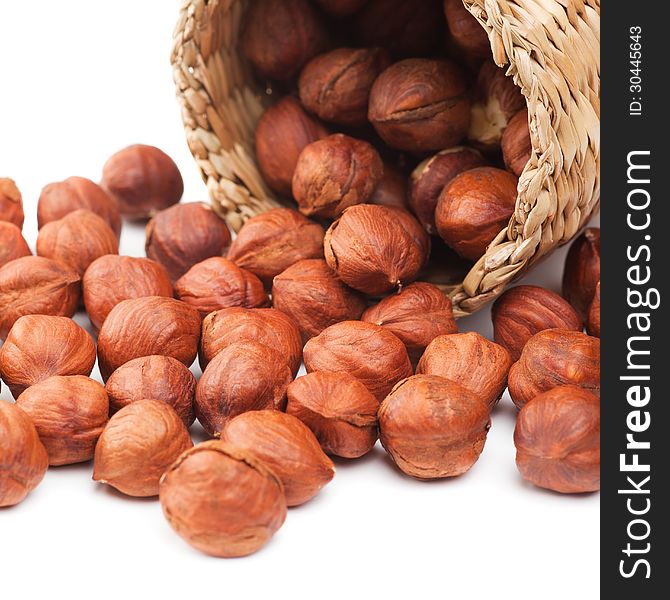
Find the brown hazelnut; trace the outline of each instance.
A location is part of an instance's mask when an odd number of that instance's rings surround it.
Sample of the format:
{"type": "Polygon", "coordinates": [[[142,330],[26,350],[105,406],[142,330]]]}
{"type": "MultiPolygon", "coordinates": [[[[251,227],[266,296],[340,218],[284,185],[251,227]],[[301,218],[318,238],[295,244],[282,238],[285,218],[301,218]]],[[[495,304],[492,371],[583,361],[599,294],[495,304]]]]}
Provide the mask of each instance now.
{"type": "Polygon", "coordinates": [[[209,441],[197,445],[183,454],[164,474],[159,483],[159,496],[164,515],[174,530],[186,541],[199,550],[211,555],[222,557],[236,557],[250,554],[261,548],[284,523],[287,509],[283,487],[278,477],[264,464],[238,448],[220,441],[209,441]]]}
{"type": "Polygon", "coordinates": [[[7,221],[0,221],[0,267],[15,259],[25,256],[30,256],[31,252],[26,241],[23,237],[20,229],[14,224],[7,221]]]}
{"type": "Polygon", "coordinates": [[[563,493],[580,493],[600,490],[600,401],[597,396],[577,386],[563,385],[538,395],[522,408],[517,418],[514,435],[516,450],[516,464],[523,478],[537,486],[563,493]]]}
{"type": "Polygon", "coordinates": [[[295,506],[305,503],[316,495],[335,475],[335,467],[332,462],[324,453],[312,431],[296,417],[274,410],[260,410],[241,414],[228,422],[222,434],[222,439],[266,464],[280,479],[284,487],[287,505],[295,506]]]}
{"type": "Polygon", "coordinates": [[[98,337],[98,358],[101,375],[105,381],[117,368],[135,358],[158,354],[172,357],[190,367],[197,354],[201,322],[200,315],[196,309],[176,299],[154,296],[123,300],[113,308],[101,327],[98,337]]]}
{"type": "Polygon", "coordinates": [[[48,453],[50,466],[58,466],[88,461],[93,458],[96,443],[108,420],[109,404],[107,395],[103,386],[90,378],[80,375],[53,376],[26,389],[17,399],[16,404],[25,411],[33,422],[38,434],[48,453]]]}
{"type": "Polygon", "coordinates": [[[532,149],[528,120],[528,109],[523,109],[514,116],[510,120],[502,135],[501,144],[504,162],[507,168],[518,177],[522,174],[531,157],[532,149]]]}
{"type": "Polygon", "coordinates": [[[83,209],[69,213],[61,219],[47,223],[40,229],[37,239],[36,249],[39,256],[50,258],[70,266],[82,276],[90,264],[99,257],[111,254],[118,254],[118,241],[113,231],[102,218],[88,210],[83,209]]]}
{"type": "Polygon", "coordinates": [[[318,334],[330,325],[346,320],[354,320],[359,319],[367,304],[362,296],[341,282],[323,259],[307,259],[296,263],[274,278],[272,292],[273,306],[293,318],[301,332],[303,343],[318,334]]]}
{"type": "Polygon", "coordinates": [[[487,165],[487,160],[476,149],[460,146],[456,146],[442,151],[420,163],[413,172],[410,180],[409,203],[412,210],[422,224],[431,235],[435,235],[437,231],[435,223],[435,212],[439,197],[442,191],[456,176],[465,171],[487,165]]]}
{"type": "Polygon", "coordinates": [[[317,4],[326,12],[331,15],[337,17],[343,17],[351,15],[360,10],[369,0],[316,0],[317,4]]]}
{"type": "Polygon", "coordinates": [[[138,144],[124,148],[109,158],[103,168],[101,186],[113,197],[117,200],[120,213],[131,219],[141,219],[146,218],[179,202],[183,193],[183,181],[177,166],[169,156],[156,147],[138,144]]]}
{"type": "Polygon", "coordinates": [[[151,399],[163,402],[171,406],[188,428],[195,420],[194,406],[196,379],[189,369],[181,362],[169,356],[151,355],[130,360],[115,370],[108,379],[105,387],[110,401],[110,414],[113,414],[130,404],[143,399],[151,399]]]}
{"type": "Polygon", "coordinates": [[[84,274],[83,281],[83,301],[91,323],[98,330],[113,307],[123,300],[150,296],[173,297],[172,284],[168,274],[164,267],[158,263],[148,259],[114,255],[105,255],[93,261],[84,274]]]}
{"type": "Polygon", "coordinates": [[[374,446],[378,436],[377,419],[378,401],[358,379],[345,372],[334,373],[317,371],[310,373],[297,379],[288,386],[288,400],[285,412],[298,418],[311,429],[326,453],[346,458],[357,458],[369,452],[374,446]]]}
{"type": "Polygon", "coordinates": [[[114,232],[117,238],[121,235],[121,218],[118,205],[115,199],[106,193],[101,187],[90,180],[82,177],[70,177],[62,181],[52,183],[43,188],[40,195],[37,208],[37,215],[39,228],[53,221],[60,220],[68,214],[81,209],[88,210],[96,214],[104,220],[114,232]]]}
{"type": "Polygon", "coordinates": [[[7,221],[17,226],[21,231],[24,221],[24,213],[21,193],[13,180],[9,178],[0,178],[0,221],[7,221]]]}
{"type": "Polygon", "coordinates": [[[508,289],[494,303],[491,312],[494,330],[494,341],[506,348],[514,361],[518,360],[528,339],[540,331],[547,329],[562,329],[582,332],[583,328],[583,322],[571,305],[559,295],[552,291],[538,286],[522,285],[508,289]]]}
{"type": "Polygon", "coordinates": [[[404,473],[419,479],[429,479],[458,476],[468,471],[477,460],[483,449],[490,426],[489,406],[477,396],[453,381],[434,375],[414,375],[397,384],[381,404],[378,414],[381,443],[396,464],[404,473]]]}
{"type": "Polygon", "coordinates": [[[510,369],[508,385],[511,398],[515,405],[520,408],[541,393],[563,384],[574,384],[600,396],[600,339],[579,332],[557,329],[548,329],[540,332],[531,337],[524,347],[520,358],[510,369]]]}
{"type": "Polygon", "coordinates": [[[234,307],[255,308],[269,306],[269,298],[260,279],[251,272],[241,268],[231,261],[222,257],[211,257],[191,267],[175,284],[175,291],[178,298],[184,302],[198,309],[203,317],[212,312],[223,308],[234,307]]]}
{"type": "Polygon", "coordinates": [[[298,212],[287,208],[277,208],[260,214],[248,220],[238,233],[230,248],[227,257],[241,267],[253,273],[261,279],[266,286],[271,286],[274,277],[299,260],[323,257],[323,247],[324,229],[298,212]]]}
{"type": "Polygon", "coordinates": [[[447,21],[449,32],[456,45],[466,52],[479,58],[487,58],[491,56],[491,48],[488,36],[485,30],[476,19],[465,7],[462,0],[444,0],[444,10],[447,21]]]}
{"type": "Polygon", "coordinates": [[[491,408],[498,402],[507,385],[507,377],[513,361],[506,350],[501,346],[474,332],[445,335],[435,338],[428,346],[417,367],[416,373],[421,374],[441,376],[457,383],[480,398],[491,408]]]}
{"type": "Polygon", "coordinates": [[[347,285],[364,293],[372,295],[382,294],[414,281],[427,261],[430,249],[430,238],[414,217],[404,210],[375,205],[358,205],[348,209],[329,228],[324,239],[324,252],[327,263],[347,285]]]}
{"type": "Polygon", "coordinates": [[[308,0],[253,0],[246,14],[242,32],[240,38],[244,54],[262,77],[279,80],[287,80],[296,76],[304,64],[311,58],[325,49],[328,42],[326,31],[317,12],[308,0]]]}
{"type": "Polygon", "coordinates": [[[16,405],[0,401],[0,508],[16,505],[25,499],[28,494],[40,484],[48,467],[48,457],[45,449],[30,418],[16,405]]]}
{"type": "Polygon", "coordinates": [[[302,343],[299,328],[291,317],[280,311],[272,308],[258,309],[247,309],[235,307],[210,313],[203,321],[200,354],[200,363],[203,369],[216,354],[232,344],[244,341],[254,341],[280,352],[295,377],[300,366],[302,358],[302,343]]]}
{"type": "Polygon", "coordinates": [[[409,210],[408,197],[407,181],[403,174],[397,169],[388,163],[384,163],[382,177],[374,191],[368,202],[373,204],[409,210]]]}
{"type": "Polygon", "coordinates": [[[488,245],[507,225],[514,211],[517,194],[517,178],[509,172],[491,167],[481,167],[466,171],[454,178],[440,194],[435,214],[437,232],[444,241],[463,258],[473,261],[478,260],[485,252],[488,245]]]}
{"type": "Polygon", "coordinates": [[[159,492],[159,481],[164,472],[177,460],[182,453],[193,447],[187,428],[172,407],[160,401],[147,399],[134,402],[124,407],[111,418],[102,432],[95,448],[93,480],[110,485],[126,495],[138,497],[156,496],[159,492]]]}
{"type": "Polygon", "coordinates": [[[358,321],[345,321],[329,327],[317,336],[308,341],[304,349],[304,361],[307,372],[319,371],[346,372],[360,380],[380,402],[397,382],[411,375],[413,371],[405,346],[394,334],[380,326],[358,321]]]}
{"type": "Polygon", "coordinates": [[[42,315],[25,315],[15,322],[0,350],[0,374],[16,399],[29,386],[55,375],[90,375],[96,360],[96,348],[91,336],[81,327],[68,317],[42,315]]]}
{"type": "Polygon", "coordinates": [[[294,174],[292,188],[294,197],[301,212],[306,215],[326,219],[336,218],[348,207],[368,201],[372,195],[383,174],[383,163],[377,151],[369,143],[341,134],[335,134],[306,146],[299,157],[294,174]]]}
{"type": "Polygon", "coordinates": [[[589,311],[587,322],[587,332],[592,336],[600,338],[600,282],[598,282],[594,296],[589,311]]]}
{"type": "Polygon", "coordinates": [[[572,243],[566,258],[562,284],[562,294],[577,311],[585,321],[588,317],[588,312],[595,293],[596,287],[600,279],[600,228],[588,228],[572,243]]]}
{"type": "Polygon", "coordinates": [[[227,346],[215,355],[204,370],[203,374],[197,385],[195,400],[195,410],[197,418],[207,433],[213,437],[219,437],[226,422],[237,415],[249,411],[266,409],[283,410],[286,403],[286,389],[293,377],[284,357],[275,349],[254,341],[245,340],[227,346]]]}
{"type": "Polygon", "coordinates": [[[80,299],[81,283],[79,275],[71,267],[47,258],[34,256],[27,256],[13,260],[0,268],[0,307],[0,339],[5,339],[14,322],[24,315],[33,314],[42,314],[71,317],[76,311],[80,299]]]}
{"type": "Polygon", "coordinates": [[[206,203],[196,203],[178,204],[160,212],[147,223],[145,248],[147,257],[163,265],[167,270],[173,280],[177,280],[193,266],[207,258],[224,254],[231,242],[231,234],[225,222],[206,203]]]}
{"type": "Polygon", "coordinates": [[[455,64],[443,59],[406,59],[390,66],[377,78],[370,93],[368,117],[382,139],[393,148],[418,153],[434,151],[458,144],[467,134],[470,117],[470,101],[467,94],[466,82],[460,70],[455,64]]]}

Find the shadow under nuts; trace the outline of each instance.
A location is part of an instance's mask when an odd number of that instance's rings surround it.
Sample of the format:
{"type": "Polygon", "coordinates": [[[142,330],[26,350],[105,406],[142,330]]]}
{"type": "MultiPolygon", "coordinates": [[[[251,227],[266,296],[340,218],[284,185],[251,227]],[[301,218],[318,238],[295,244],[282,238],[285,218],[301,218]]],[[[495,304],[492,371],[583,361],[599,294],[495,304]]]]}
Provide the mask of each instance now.
{"type": "Polygon", "coordinates": [[[403,173],[386,161],[383,167],[383,174],[381,179],[369,200],[370,204],[380,205],[407,210],[409,210],[408,197],[408,188],[406,179],[403,173]]]}
{"type": "Polygon", "coordinates": [[[19,228],[12,223],[0,220],[0,267],[18,258],[32,255],[31,251],[19,228]]]}
{"type": "Polygon", "coordinates": [[[9,222],[15,225],[21,230],[24,222],[24,216],[22,196],[15,182],[9,178],[0,178],[0,221],[4,221],[9,222]]]}
{"type": "Polygon", "coordinates": [[[562,283],[562,294],[566,299],[577,311],[585,321],[588,317],[588,311],[594,296],[597,284],[600,280],[600,228],[587,228],[572,244],[567,254],[562,283]]]}

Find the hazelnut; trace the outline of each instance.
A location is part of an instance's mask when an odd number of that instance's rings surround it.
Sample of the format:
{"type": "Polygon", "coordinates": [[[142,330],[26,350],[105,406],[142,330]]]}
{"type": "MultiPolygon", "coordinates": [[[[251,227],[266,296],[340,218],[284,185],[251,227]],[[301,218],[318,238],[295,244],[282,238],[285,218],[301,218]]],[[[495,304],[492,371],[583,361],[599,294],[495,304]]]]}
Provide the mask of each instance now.
{"type": "Polygon", "coordinates": [[[117,368],[135,358],[157,354],[173,357],[189,367],[194,360],[197,352],[201,321],[198,311],[192,307],[175,299],[155,296],[123,300],[113,308],[101,327],[98,337],[98,358],[101,375],[105,381],[117,368]]]}
{"type": "Polygon", "coordinates": [[[284,523],[287,510],[283,487],[277,476],[264,464],[240,449],[220,441],[209,441],[198,445],[184,453],[164,474],[159,483],[160,502],[166,518],[172,527],[183,539],[196,548],[208,554],[221,557],[236,557],[250,554],[261,548],[284,523]]]}
{"type": "Polygon", "coordinates": [[[444,10],[450,35],[456,45],[468,54],[481,58],[489,58],[491,55],[491,48],[487,33],[477,20],[465,7],[462,0],[444,0],[444,10]]]}
{"type": "Polygon", "coordinates": [[[0,221],[6,221],[16,225],[21,231],[24,221],[24,213],[21,193],[13,180],[9,178],[0,178],[0,221]]]}
{"type": "Polygon", "coordinates": [[[414,375],[397,384],[381,404],[378,414],[381,443],[396,464],[404,473],[419,479],[431,479],[458,476],[470,469],[482,452],[490,425],[489,406],[477,396],[453,381],[434,375],[414,375]]]}
{"type": "Polygon", "coordinates": [[[415,279],[427,261],[430,249],[430,238],[417,220],[404,210],[374,205],[358,205],[348,209],[329,228],[324,239],[324,250],[327,263],[347,285],[364,293],[374,295],[382,294],[407,284],[415,279]]]}
{"type": "Polygon", "coordinates": [[[517,466],[523,478],[537,486],[563,493],[580,493],[600,490],[600,401],[597,396],[577,386],[563,385],[538,395],[522,408],[517,418],[514,435],[514,440],[517,451],[516,458],[517,466]]]}
{"type": "Polygon", "coordinates": [[[83,301],[91,323],[98,330],[113,307],[123,300],[150,296],[173,297],[172,284],[168,274],[164,267],[158,263],[148,259],[114,255],[105,255],[93,261],[84,274],[83,281],[83,301]]]}
{"type": "Polygon", "coordinates": [[[346,320],[357,320],[365,309],[366,303],[363,297],[340,281],[323,259],[307,259],[296,263],[274,278],[272,292],[273,306],[291,317],[300,329],[303,343],[333,324],[346,320]]]}
{"type": "Polygon", "coordinates": [[[16,399],[26,388],[54,375],[90,375],[96,360],[96,348],[91,336],[69,317],[41,315],[24,315],[15,322],[0,350],[0,374],[16,399]]]}
{"type": "Polygon", "coordinates": [[[287,387],[288,400],[285,412],[298,418],[311,429],[326,453],[346,458],[357,458],[369,452],[374,446],[378,436],[377,419],[378,401],[358,379],[345,372],[334,373],[317,371],[298,378],[287,387]]]}
{"type": "Polygon", "coordinates": [[[53,376],[26,389],[17,399],[16,404],[25,411],[33,422],[41,440],[47,450],[50,466],[57,466],[84,462],[93,458],[96,443],[108,420],[109,402],[104,387],[96,381],[81,375],[53,376]]]}
{"type": "Polygon", "coordinates": [[[0,401],[0,508],[16,505],[25,499],[29,492],[36,488],[42,480],[48,467],[48,457],[45,449],[30,418],[16,405],[0,401]]]}
{"type": "Polygon", "coordinates": [[[268,79],[285,80],[293,78],[308,60],[325,49],[328,43],[326,31],[314,7],[306,0],[254,0],[247,11],[240,39],[244,54],[260,75],[268,79]]]}
{"type": "Polygon", "coordinates": [[[410,178],[409,204],[412,210],[429,234],[433,235],[437,233],[435,222],[435,212],[439,197],[442,191],[456,176],[465,171],[487,165],[487,160],[476,149],[460,146],[456,146],[442,151],[423,161],[415,169],[410,178]]]}
{"type": "Polygon", "coordinates": [[[457,144],[464,138],[469,126],[470,106],[465,79],[456,65],[444,59],[406,59],[390,66],[377,78],[370,93],[368,117],[382,139],[393,148],[418,153],[440,150],[457,144]]]}
{"type": "Polygon", "coordinates": [[[270,286],[274,277],[299,260],[323,257],[323,247],[324,229],[298,212],[287,208],[276,208],[260,214],[248,220],[238,233],[230,248],[227,257],[241,267],[253,273],[261,279],[266,286],[270,286]]]}
{"type": "Polygon", "coordinates": [[[279,478],[283,485],[288,506],[295,506],[305,503],[316,495],[335,475],[335,467],[330,459],[325,455],[313,433],[296,417],[273,410],[260,410],[241,414],[228,422],[222,434],[222,439],[267,465],[279,478]]]}
{"type": "Polygon", "coordinates": [[[577,311],[585,321],[588,317],[588,312],[595,293],[596,287],[600,279],[600,228],[586,228],[581,235],[572,243],[566,258],[562,284],[562,294],[566,299],[577,311]]]}
{"type": "Polygon", "coordinates": [[[141,497],[157,496],[159,492],[159,481],[162,475],[182,453],[193,447],[187,428],[172,407],[160,401],[148,399],[134,402],[124,407],[111,418],[102,432],[95,448],[93,480],[110,485],[126,495],[141,497]]]}
{"type": "Polygon", "coordinates": [[[78,210],[89,210],[103,219],[114,232],[117,238],[121,235],[121,218],[117,202],[98,185],[91,180],[81,177],[70,177],[62,181],[52,183],[43,188],[38,201],[37,212],[38,223],[39,229],[53,221],[60,220],[68,214],[78,210]]]}
{"type": "Polygon", "coordinates": [[[314,118],[308,115],[296,99],[290,96],[286,96],[265,110],[257,125],[255,133],[255,149],[259,168],[265,181],[272,190],[284,196],[290,196],[293,176],[299,155],[306,145],[330,135],[328,130],[314,118]]]}
{"type": "Polygon", "coordinates": [[[300,99],[304,107],[325,121],[331,122],[346,126],[359,126],[367,124],[368,100],[371,87],[378,75],[391,64],[390,58],[386,50],[379,48],[340,48],[315,57],[303,68],[299,81],[299,91],[300,99]]]}
{"type": "Polygon", "coordinates": [[[130,404],[143,399],[151,399],[163,402],[171,406],[188,428],[195,420],[194,406],[196,379],[189,369],[177,359],[168,356],[152,355],[130,360],[115,370],[108,379],[105,387],[110,401],[110,414],[113,414],[130,404]]]}
{"type": "Polygon", "coordinates": [[[82,276],[90,264],[99,257],[109,254],[118,254],[118,241],[113,231],[102,218],[90,211],[82,209],[69,213],[61,219],[47,223],[39,231],[36,248],[39,256],[50,258],[70,266],[82,276]]]}
{"type": "Polygon", "coordinates": [[[369,143],[341,134],[336,134],[307,145],[300,154],[293,178],[292,191],[300,211],[305,215],[328,219],[336,218],[348,207],[368,201],[372,195],[383,174],[383,163],[377,151],[369,143]]]}
{"type": "Polygon", "coordinates": [[[587,322],[587,331],[591,336],[600,337],[600,282],[598,282],[594,296],[589,311],[587,322]]]}
{"type": "Polygon", "coordinates": [[[47,258],[34,256],[27,256],[13,260],[0,268],[0,328],[0,339],[5,339],[14,322],[23,315],[34,314],[43,314],[61,316],[73,316],[79,303],[81,284],[79,275],[71,267],[47,258]]]}
{"type": "Polygon", "coordinates": [[[583,321],[569,303],[556,293],[542,287],[527,285],[520,285],[507,290],[496,300],[492,308],[492,316],[494,331],[494,340],[507,349],[514,361],[519,359],[524,346],[531,337],[542,330],[555,328],[582,332],[583,328],[583,321]]]}
{"type": "Polygon", "coordinates": [[[434,339],[428,346],[417,366],[416,374],[434,375],[440,376],[455,382],[477,396],[491,408],[498,402],[507,385],[507,376],[513,361],[506,350],[501,346],[474,332],[442,335],[434,339]]]}
{"type": "Polygon", "coordinates": [[[481,167],[463,172],[452,180],[440,194],[435,214],[437,232],[444,241],[463,258],[473,261],[478,260],[485,252],[489,244],[507,225],[514,211],[517,194],[517,178],[507,171],[490,167],[481,167]]]}
{"type": "Polygon", "coordinates": [[[600,396],[600,339],[579,332],[557,329],[542,330],[530,338],[524,347],[520,358],[510,369],[508,386],[511,398],[515,405],[520,408],[541,393],[563,384],[574,384],[600,396]]]}
{"type": "Polygon", "coordinates": [[[393,333],[377,325],[356,321],[345,321],[329,327],[317,336],[308,341],[304,349],[304,361],[307,372],[319,371],[346,372],[359,379],[380,402],[397,382],[411,375],[413,371],[405,346],[393,333]]]}
{"type": "Polygon", "coordinates": [[[501,144],[504,162],[507,168],[519,178],[531,158],[532,148],[528,120],[528,109],[523,109],[514,116],[510,120],[502,135],[501,144]]]}
{"type": "Polygon", "coordinates": [[[169,156],[156,147],[138,144],[124,148],[109,158],[103,168],[101,185],[110,195],[116,199],[121,213],[130,219],[141,219],[150,217],[157,212],[178,203],[183,193],[183,181],[177,166],[169,156]]]}
{"type": "Polygon", "coordinates": [[[21,230],[15,224],[5,221],[0,221],[0,267],[15,259],[22,257],[31,255],[31,251],[22,235],[21,230]]]}
{"type": "Polygon", "coordinates": [[[407,181],[403,174],[399,170],[387,163],[383,164],[383,175],[368,202],[373,204],[409,210],[408,198],[407,181]]]}
{"type": "Polygon", "coordinates": [[[279,352],[295,377],[300,366],[302,358],[302,343],[299,328],[291,317],[280,311],[272,308],[252,309],[234,307],[210,313],[203,321],[200,354],[200,362],[203,369],[216,354],[232,344],[243,341],[252,341],[257,342],[279,352]]]}
{"type": "Polygon", "coordinates": [[[197,385],[195,401],[195,409],[198,420],[209,435],[218,438],[227,421],[233,417],[248,411],[267,409],[283,410],[286,402],[286,389],[293,377],[284,357],[275,349],[254,341],[245,340],[226,347],[216,354],[204,370],[203,374],[197,385]]]}
{"type": "Polygon", "coordinates": [[[342,17],[349,16],[359,11],[369,0],[316,0],[317,4],[326,12],[331,15],[337,17],[342,17]]]}
{"type": "Polygon", "coordinates": [[[209,205],[202,203],[187,203],[174,206],[160,212],[147,223],[145,249],[148,258],[152,259],[164,266],[173,280],[177,280],[193,266],[207,258],[224,254],[231,242],[231,234],[225,222],[215,214],[209,205]]]}

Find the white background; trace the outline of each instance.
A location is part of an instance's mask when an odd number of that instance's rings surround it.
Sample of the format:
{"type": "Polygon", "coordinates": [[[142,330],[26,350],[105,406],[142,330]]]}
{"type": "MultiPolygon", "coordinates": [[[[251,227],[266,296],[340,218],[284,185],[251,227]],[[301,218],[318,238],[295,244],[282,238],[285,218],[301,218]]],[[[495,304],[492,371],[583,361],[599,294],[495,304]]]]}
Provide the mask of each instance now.
{"type": "MultiPolygon", "coordinates": [[[[314,501],[290,511],[285,525],[263,550],[248,558],[231,560],[212,559],[188,547],[169,527],[156,500],[132,500],[91,481],[91,463],[50,470],[41,486],[16,508],[0,510],[0,597],[10,599],[44,594],[58,598],[166,597],[285,598],[395,597],[474,599],[494,597],[522,599],[597,598],[599,565],[599,495],[571,497],[545,492],[523,483],[515,468],[512,436],[516,411],[506,395],[493,414],[493,424],[483,455],[469,473],[457,479],[427,483],[406,478],[395,469],[379,447],[365,459],[351,462],[337,461],[337,477],[314,501]]],[[[0,12],[0,176],[14,177],[23,193],[27,216],[24,233],[33,249],[36,236],[35,202],[43,185],[75,174],[98,180],[104,160],[117,149],[136,142],[158,145],[176,160],[185,179],[185,201],[203,200],[207,194],[184,140],[169,64],[171,36],[180,3],[162,0],[38,1],[25,2],[2,0],[0,12]]],[[[557,252],[528,279],[559,291],[564,251],[557,252]]],[[[124,254],[143,254],[143,229],[138,225],[125,227],[120,248],[124,254]]],[[[460,322],[461,329],[492,335],[488,310],[460,322]]],[[[1,399],[10,399],[5,387],[1,399]]]]}

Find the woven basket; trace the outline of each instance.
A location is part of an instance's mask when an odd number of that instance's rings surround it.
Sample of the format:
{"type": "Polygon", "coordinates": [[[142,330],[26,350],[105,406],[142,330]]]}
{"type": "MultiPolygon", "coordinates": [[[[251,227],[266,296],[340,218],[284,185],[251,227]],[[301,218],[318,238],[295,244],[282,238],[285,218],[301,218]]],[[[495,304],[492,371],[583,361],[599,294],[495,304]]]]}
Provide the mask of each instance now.
{"type": "MultiPolygon", "coordinates": [[[[505,66],[527,99],[533,152],[531,159],[519,180],[516,208],[507,228],[499,233],[484,255],[462,280],[444,287],[452,299],[456,316],[470,315],[502,292],[505,286],[554,248],[569,241],[599,207],[600,183],[599,106],[600,82],[600,0],[464,0],[466,6],[488,32],[494,59],[499,66],[505,66]]],[[[188,143],[206,183],[213,207],[237,231],[249,217],[281,205],[264,183],[255,161],[253,144],[255,127],[267,98],[238,51],[239,26],[248,1],[242,0],[185,0],[174,35],[172,62],[188,143]]]]}

